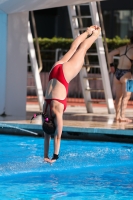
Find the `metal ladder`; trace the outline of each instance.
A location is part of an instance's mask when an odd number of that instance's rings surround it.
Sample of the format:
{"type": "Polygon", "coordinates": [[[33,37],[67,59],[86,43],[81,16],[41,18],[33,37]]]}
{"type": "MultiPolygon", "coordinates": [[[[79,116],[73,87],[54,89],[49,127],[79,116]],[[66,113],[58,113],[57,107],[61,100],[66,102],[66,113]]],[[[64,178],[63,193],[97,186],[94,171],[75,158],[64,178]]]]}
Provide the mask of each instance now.
{"type": "MultiPolygon", "coordinates": [[[[95,43],[96,45],[96,52],[92,53],[91,52],[87,52],[85,58],[85,63],[79,74],[80,75],[80,79],[82,90],[83,96],[85,101],[86,107],[88,113],[93,113],[93,109],[92,104],[93,102],[91,96],[92,92],[99,93],[104,92],[106,102],[109,114],[114,114],[115,112],[113,100],[111,90],[107,65],[103,43],[102,38],[102,36],[99,36],[95,43]],[[88,83],[92,80],[101,80],[103,84],[103,90],[99,90],[94,88],[90,88],[90,84],[88,83]],[[101,77],[89,77],[88,75],[88,71],[92,68],[96,68],[100,71],[101,77]],[[98,58],[98,65],[91,65],[89,59],[93,56],[97,56],[98,58]]],[[[100,26],[99,16],[97,8],[96,2],[90,2],[90,3],[78,5],[74,5],[68,6],[68,10],[70,21],[72,32],[73,38],[75,38],[80,34],[85,31],[87,27],[91,26],[92,24],[100,26]],[[85,15],[84,16],[83,7],[87,14],[85,15]]]]}
{"type": "Polygon", "coordinates": [[[33,75],[33,76],[35,83],[35,88],[38,99],[39,105],[41,112],[43,109],[43,105],[44,101],[43,92],[40,76],[39,69],[38,70],[38,65],[36,57],[35,48],[34,49],[33,39],[31,31],[30,22],[28,22],[28,50],[30,62],[31,67],[33,75]]]}

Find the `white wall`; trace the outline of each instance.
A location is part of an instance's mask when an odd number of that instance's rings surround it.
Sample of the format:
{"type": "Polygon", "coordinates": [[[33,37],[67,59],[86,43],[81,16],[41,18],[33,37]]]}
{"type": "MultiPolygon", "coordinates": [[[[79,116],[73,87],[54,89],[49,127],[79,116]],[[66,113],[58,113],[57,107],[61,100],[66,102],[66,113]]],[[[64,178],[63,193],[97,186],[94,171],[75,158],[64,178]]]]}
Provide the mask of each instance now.
{"type": "Polygon", "coordinates": [[[6,52],[7,36],[7,14],[2,11],[0,11],[0,115],[4,113],[5,109],[5,100],[6,84],[6,52]]]}
{"type": "Polygon", "coordinates": [[[7,57],[6,62],[7,60],[6,71],[6,93],[5,98],[6,96],[5,103],[5,114],[7,115],[16,116],[20,116],[25,117],[26,115],[26,95],[27,89],[26,91],[27,83],[27,51],[28,43],[27,39],[28,25],[28,12],[24,12],[26,13],[17,13],[9,14],[8,17],[8,22],[7,31],[8,29],[7,38],[7,57]]]}

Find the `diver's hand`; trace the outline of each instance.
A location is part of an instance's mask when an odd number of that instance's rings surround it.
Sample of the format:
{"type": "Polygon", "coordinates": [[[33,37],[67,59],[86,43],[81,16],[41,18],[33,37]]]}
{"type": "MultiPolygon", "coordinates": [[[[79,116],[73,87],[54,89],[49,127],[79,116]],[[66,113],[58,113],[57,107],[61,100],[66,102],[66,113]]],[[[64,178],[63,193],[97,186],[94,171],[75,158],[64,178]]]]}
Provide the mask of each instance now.
{"type": "Polygon", "coordinates": [[[55,160],[57,159],[54,159],[44,158],[44,161],[51,164],[57,161],[55,160]]]}
{"type": "Polygon", "coordinates": [[[44,161],[50,163],[51,163],[51,159],[48,158],[44,158],[44,161]]]}
{"type": "Polygon", "coordinates": [[[115,67],[113,65],[111,68],[110,66],[110,71],[111,73],[115,73],[115,67]]]}

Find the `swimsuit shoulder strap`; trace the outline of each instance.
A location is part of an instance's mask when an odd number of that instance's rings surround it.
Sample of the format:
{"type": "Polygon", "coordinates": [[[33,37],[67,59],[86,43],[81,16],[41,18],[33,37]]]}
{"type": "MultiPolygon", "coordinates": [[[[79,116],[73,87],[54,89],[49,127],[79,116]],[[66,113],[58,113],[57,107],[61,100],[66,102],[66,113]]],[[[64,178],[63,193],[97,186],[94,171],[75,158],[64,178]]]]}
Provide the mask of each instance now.
{"type": "Polygon", "coordinates": [[[133,48],[133,47],[131,47],[127,50],[127,52],[132,48],[133,48]]]}
{"type": "Polygon", "coordinates": [[[128,45],[126,45],[125,53],[119,56],[124,56],[125,55],[131,62],[132,64],[133,60],[128,57],[127,52],[132,48],[133,48],[133,47],[131,47],[128,49],[128,45]]]}
{"type": "MultiPolygon", "coordinates": [[[[127,58],[131,61],[132,64],[133,60],[129,58],[127,54],[126,54],[125,54],[127,58]]],[[[130,49],[127,49],[126,53],[132,48],[133,48],[133,47],[128,48],[130,49]]]]}
{"type": "Polygon", "coordinates": [[[121,56],[126,55],[127,51],[128,45],[126,45],[126,48],[124,53],[119,56],[121,56]]]}
{"type": "Polygon", "coordinates": [[[128,50],[128,45],[126,45],[125,54],[125,56],[128,50]]]}

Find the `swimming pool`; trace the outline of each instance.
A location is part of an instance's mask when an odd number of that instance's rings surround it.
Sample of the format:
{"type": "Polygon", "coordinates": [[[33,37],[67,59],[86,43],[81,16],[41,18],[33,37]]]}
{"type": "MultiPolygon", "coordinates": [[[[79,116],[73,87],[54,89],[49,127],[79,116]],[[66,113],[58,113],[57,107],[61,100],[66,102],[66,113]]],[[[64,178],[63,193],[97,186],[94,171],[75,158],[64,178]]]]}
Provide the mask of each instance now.
{"type": "MultiPolygon", "coordinates": [[[[103,200],[107,199],[112,200],[133,200],[133,144],[105,142],[96,142],[76,140],[63,140],[62,139],[60,157],[58,161],[52,165],[43,162],[43,138],[23,136],[1,135],[0,136],[1,143],[0,148],[0,199],[5,200],[52,200],[57,199],[68,200],[66,199],[75,200],[103,200]]],[[[50,151],[52,157],[53,151],[53,141],[51,141],[50,151]]]]}

